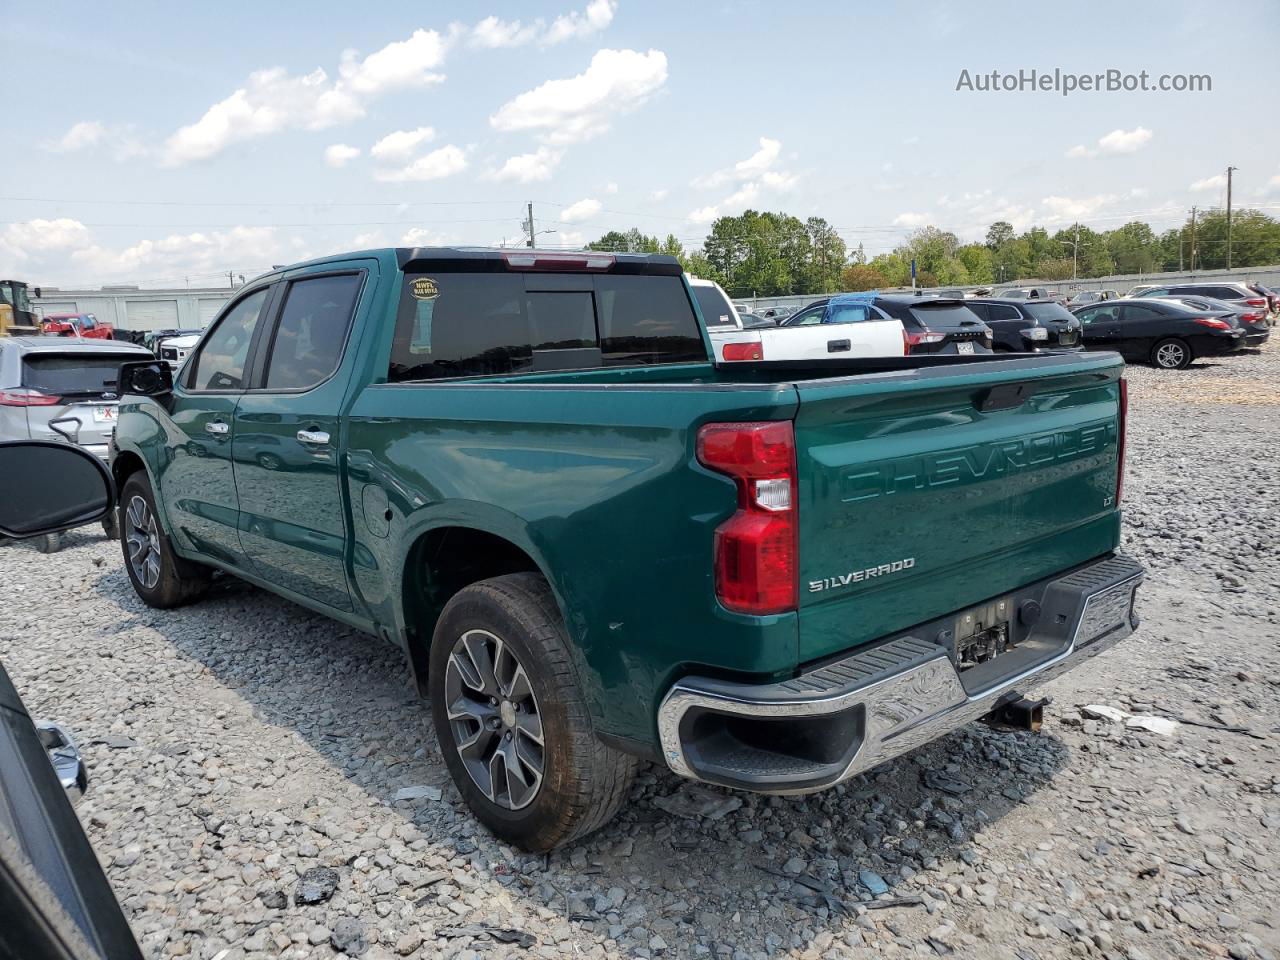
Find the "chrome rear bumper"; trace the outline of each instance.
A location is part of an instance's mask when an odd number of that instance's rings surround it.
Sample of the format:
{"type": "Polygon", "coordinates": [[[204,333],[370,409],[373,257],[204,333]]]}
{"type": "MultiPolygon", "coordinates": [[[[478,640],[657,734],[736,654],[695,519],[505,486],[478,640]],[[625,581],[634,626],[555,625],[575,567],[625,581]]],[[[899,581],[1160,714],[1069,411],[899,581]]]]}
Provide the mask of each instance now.
{"type": "Polygon", "coordinates": [[[1114,556],[1019,592],[1020,604],[1034,603],[1044,613],[1012,652],[963,674],[956,669],[946,647],[926,638],[941,620],[784,681],[754,686],[689,676],[674,684],[659,707],[658,728],[665,761],[676,774],[733,787],[769,793],[803,793],[825,788],[907,752],[985,714],[1114,645],[1136,629],[1135,593],[1146,572],[1128,557],[1114,556]]]}

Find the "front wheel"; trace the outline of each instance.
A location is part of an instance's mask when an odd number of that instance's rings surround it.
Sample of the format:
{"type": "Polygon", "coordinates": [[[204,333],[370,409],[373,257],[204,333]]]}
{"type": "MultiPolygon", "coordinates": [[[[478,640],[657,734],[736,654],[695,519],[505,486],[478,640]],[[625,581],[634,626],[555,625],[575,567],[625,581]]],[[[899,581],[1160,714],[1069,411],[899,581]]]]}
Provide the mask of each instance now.
{"type": "Polygon", "coordinates": [[[546,580],[534,573],[519,573],[485,580],[460,590],[446,605],[436,626],[430,656],[429,685],[434,726],[452,779],[479,820],[503,840],[532,851],[549,850],[586,835],[608,822],[626,798],[637,761],[597,739],[570,653],[567,634],[546,580]]]}
{"type": "Polygon", "coordinates": [[[118,521],[126,570],[137,595],[150,607],[171,608],[193,601],[207,589],[212,573],[210,569],[176,556],[158,519],[150,483],[145,473],[138,471],[129,476],[122,489],[118,511],[118,521]]]}
{"type": "Polygon", "coordinates": [[[1154,365],[1162,369],[1184,369],[1192,362],[1192,353],[1189,346],[1183,341],[1175,338],[1168,338],[1158,342],[1152,349],[1151,358],[1154,365]]]}

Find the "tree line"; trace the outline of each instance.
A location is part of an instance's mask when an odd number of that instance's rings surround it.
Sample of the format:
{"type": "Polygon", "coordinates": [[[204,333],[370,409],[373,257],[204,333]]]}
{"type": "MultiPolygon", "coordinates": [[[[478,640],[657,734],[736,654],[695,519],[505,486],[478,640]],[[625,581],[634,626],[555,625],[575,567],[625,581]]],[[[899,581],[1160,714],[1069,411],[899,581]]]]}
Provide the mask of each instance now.
{"type": "MultiPolygon", "coordinates": [[[[1106,232],[1074,225],[1051,232],[1035,225],[1020,233],[1008,222],[991,223],[983,241],[963,243],[954,233],[929,225],[915,230],[896,248],[868,259],[860,243],[852,250],[823,217],[798,218],[782,213],[749,211],[715,220],[701,248],[688,251],[671,233],[661,240],[637,230],[611,231],[586,247],[602,251],[664,253],[678,257],[688,273],[717,281],[732,296],[774,296],[903,287],[911,285],[911,261],[917,262],[917,284],[927,287],[1008,283],[1020,279],[1058,280],[1226,267],[1227,255],[1226,211],[1212,208],[1176,227],[1157,233],[1146,222],[1134,221],[1106,232]]],[[[1231,232],[1231,265],[1239,268],[1280,263],[1280,221],[1256,209],[1233,210],[1231,232]]]]}

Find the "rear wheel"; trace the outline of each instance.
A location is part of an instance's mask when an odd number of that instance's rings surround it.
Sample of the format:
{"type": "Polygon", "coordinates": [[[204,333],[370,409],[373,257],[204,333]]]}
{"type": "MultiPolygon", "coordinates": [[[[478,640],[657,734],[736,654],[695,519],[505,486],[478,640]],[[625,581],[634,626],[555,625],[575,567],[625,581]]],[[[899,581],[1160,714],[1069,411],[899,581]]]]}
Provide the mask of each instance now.
{"type": "Polygon", "coordinates": [[[63,546],[62,532],[45,534],[38,537],[35,542],[37,550],[41,553],[48,554],[59,552],[63,546]]]}
{"type": "Polygon", "coordinates": [[[175,556],[167,536],[158,522],[151,486],[145,472],[139,471],[129,476],[121,492],[118,519],[126,571],[137,594],[149,606],[160,608],[176,607],[194,600],[207,589],[213,571],[208,568],[175,556]]]}
{"type": "Polygon", "coordinates": [[[1192,362],[1192,350],[1184,341],[1174,338],[1167,338],[1156,343],[1151,352],[1151,360],[1154,365],[1163,369],[1184,369],[1192,362]]]}
{"type": "Polygon", "coordinates": [[[431,649],[429,679],[433,719],[443,756],[454,782],[479,820],[502,839],[529,850],[546,851],[583,836],[608,823],[626,797],[637,761],[603,743],[596,737],[570,654],[567,635],[547,582],[535,573],[520,573],[488,579],[464,588],[447,603],[436,628],[431,649]]]}

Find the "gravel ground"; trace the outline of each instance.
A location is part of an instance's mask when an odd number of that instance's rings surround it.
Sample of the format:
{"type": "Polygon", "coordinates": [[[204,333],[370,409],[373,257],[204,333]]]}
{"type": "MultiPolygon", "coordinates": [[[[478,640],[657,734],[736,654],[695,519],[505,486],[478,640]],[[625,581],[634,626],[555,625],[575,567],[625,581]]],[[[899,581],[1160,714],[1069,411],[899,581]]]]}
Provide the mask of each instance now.
{"type": "Polygon", "coordinates": [[[178,612],[149,611],[136,599],[121,568],[119,548],[92,529],[70,535],[64,552],[44,557],[27,543],[0,546],[0,654],[32,712],[60,720],[79,733],[92,783],[78,810],[147,956],[208,958],[690,956],[719,958],[869,956],[1185,958],[1280,956],[1280,603],[1280,525],[1272,502],[1280,485],[1280,349],[1174,372],[1132,368],[1126,547],[1151,569],[1141,596],[1144,626],[1134,638],[1042,689],[1054,698],[1040,736],[975,724],[850,784],[808,799],[773,799],[698,789],[655,767],[641,772],[631,804],[605,831],[546,859],[513,852],[476,827],[453,789],[398,651],[235,581],[224,581],[207,600],[178,612]],[[1168,736],[1084,715],[1092,703],[1184,721],[1168,736]]]}

